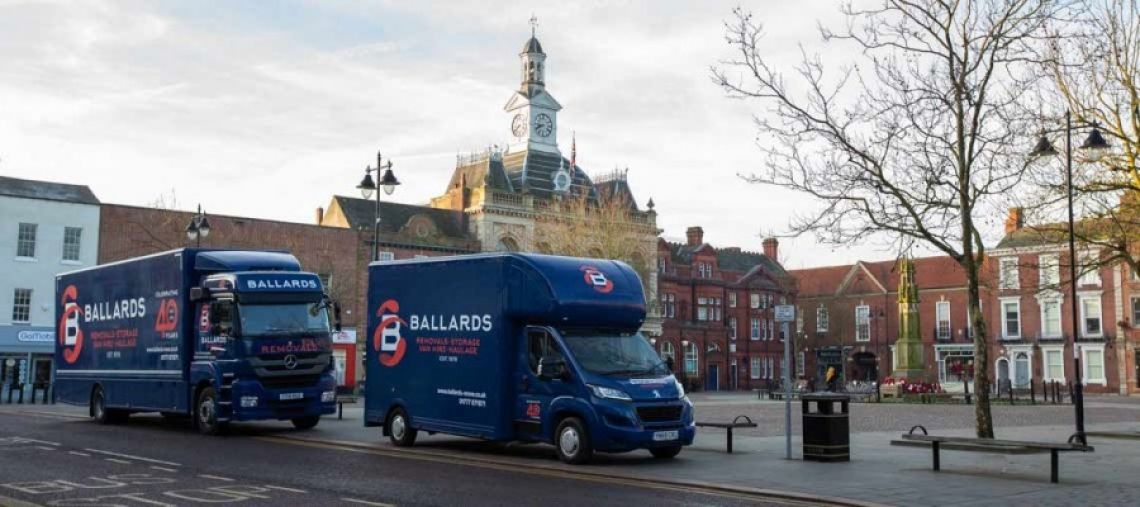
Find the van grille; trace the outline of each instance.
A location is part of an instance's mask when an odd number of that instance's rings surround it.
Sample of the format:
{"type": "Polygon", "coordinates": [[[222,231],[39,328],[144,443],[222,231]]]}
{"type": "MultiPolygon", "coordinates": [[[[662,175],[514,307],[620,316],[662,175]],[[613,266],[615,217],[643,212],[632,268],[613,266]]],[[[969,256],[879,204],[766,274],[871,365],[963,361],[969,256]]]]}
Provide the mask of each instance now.
{"type": "Polygon", "coordinates": [[[680,420],[683,408],[679,405],[665,405],[663,406],[645,406],[637,408],[638,416],[643,423],[671,422],[680,420]]]}

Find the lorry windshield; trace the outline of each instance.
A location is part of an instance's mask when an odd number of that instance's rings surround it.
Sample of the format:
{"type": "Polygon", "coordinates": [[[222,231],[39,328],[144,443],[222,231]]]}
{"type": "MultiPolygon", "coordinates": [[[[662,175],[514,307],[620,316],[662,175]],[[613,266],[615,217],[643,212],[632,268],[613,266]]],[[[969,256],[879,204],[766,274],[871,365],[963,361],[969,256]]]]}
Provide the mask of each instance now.
{"type": "Polygon", "coordinates": [[[574,334],[564,333],[563,338],[571,353],[582,367],[595,374],[619,377],[658,376],[670,374],[668,369],[649,343],[640,333],[627,335],[611,334],[574,334]]]}
{"type": "Polygon", "coordinates": [[[311,333],[328,333],[330,328],[328,316],[325,305],[318,302],[312,303],[260,304],[242,304],[239,308],[239,313],[241,325],[241,332],[243,336],[254,336],[311,333]]]}

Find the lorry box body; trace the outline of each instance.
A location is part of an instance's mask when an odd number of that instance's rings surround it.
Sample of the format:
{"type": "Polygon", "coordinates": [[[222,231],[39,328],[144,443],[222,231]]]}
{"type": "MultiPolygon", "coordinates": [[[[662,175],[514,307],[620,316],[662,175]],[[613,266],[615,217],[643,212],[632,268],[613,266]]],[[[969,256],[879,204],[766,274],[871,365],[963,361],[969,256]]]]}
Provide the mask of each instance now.
{"type": "Polygon", "coordinates": [[[235,420],[287,419],[314,424],[320,415],[333,413],[335,382],[332,369],[328,306],[317,275],[302,272],[294,256],[278,252],[192,249],[187,248],[131,259],[58,275],[56,280],[58,333],[55,358],[56,378],[54,396],[60,402],[92,406],[94,416],[97,392],[103,411],[123,416],[131,412],[157,411],[170,414],[198,415],[202,410],[202,393],[209,387],[215,396],[209,409],[216,425],[235,420]]]}
{"type": "Polygon", "coordinates": [[[569,416],[582,420],[592,448],[613,453],[638,449],[679,449],[694,439],[692,406],[676,380],[638,329],[646,318],[641,280],[629,266],[616,261],[511,253],[462,256],[374,263],[369,268],[365,425],[382,427],[390,435],[393,415],[402,410],[411,429],[504,441],[535,441],[555,443],[560,423],[569,416]],[[556,376],[540,371],[547,366],[556,376]]]}

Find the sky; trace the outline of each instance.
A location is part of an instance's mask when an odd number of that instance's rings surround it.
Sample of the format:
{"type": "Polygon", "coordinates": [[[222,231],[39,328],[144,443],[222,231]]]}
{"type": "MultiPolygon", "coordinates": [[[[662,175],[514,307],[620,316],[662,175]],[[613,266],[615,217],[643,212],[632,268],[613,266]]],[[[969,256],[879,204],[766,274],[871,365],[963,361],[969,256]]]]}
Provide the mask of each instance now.
{"type": "MultiPolygon", "coordinates": [[[[103,202],[148,206],[159,199],[187,210],[201,204],[207,212],[312,223],[316,207],[327,206],[332,195],[357,195],[355,187],[380,150],[402,183],[390,200],[421,205],[444,191],[458,155],[508,143],[511,117],[501,109],[519,84],[518,53],[529,36],[531,14],[538,18],[537,35],[547,55],[546,89],[564,106],[558,118],[560,146],[569,154],[571,130],[576,134],[579,165],[594,176],[625,167],[638,202],[654,199],[664,237],[680,240],[688,226],[703,226],[706,243],[760,251],[763,236],[784,233],[796,208],[812,204],[801,195],[746,183],[739,177],[760,167],[752,115],[764,113],[762,104],[730,99],[710,80],[710,66],[731,55],[722,25],[739,1],[578,1],[574,2],[454,1],[251,1],[137,2],[0,0],[0,175],[89,185],[103,202]]],[[[853,49],[823,45],[816,27],[842,25],[838,2],[759,0],[742,4],[765,24],[768,56],[786,69],[799,62],[802,48],[838,65],[851,58],[853,49]]],[[[886,241],[871,239],[859,246],[822,245],[806,237],[781,239],[781,258],[789,269],[895,257],[886,241]]]]}

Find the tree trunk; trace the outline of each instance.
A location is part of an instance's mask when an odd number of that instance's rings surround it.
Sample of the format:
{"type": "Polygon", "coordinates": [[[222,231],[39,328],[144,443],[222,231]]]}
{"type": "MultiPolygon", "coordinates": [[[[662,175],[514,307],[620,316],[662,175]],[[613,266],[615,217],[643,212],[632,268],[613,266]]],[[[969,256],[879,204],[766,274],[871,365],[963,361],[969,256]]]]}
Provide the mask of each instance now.
{"type": "Polygon", "coordinates": [[[971,257],[967,257],[968,294],[971,319],[970,323],[974,347],[974,388],[976,427],[977,438],[994,438],[993,425],[990,403],[990,384],[988,374],[988,339],[984,316],[980,307],[979,301],[978,262],[971,257]]]}

